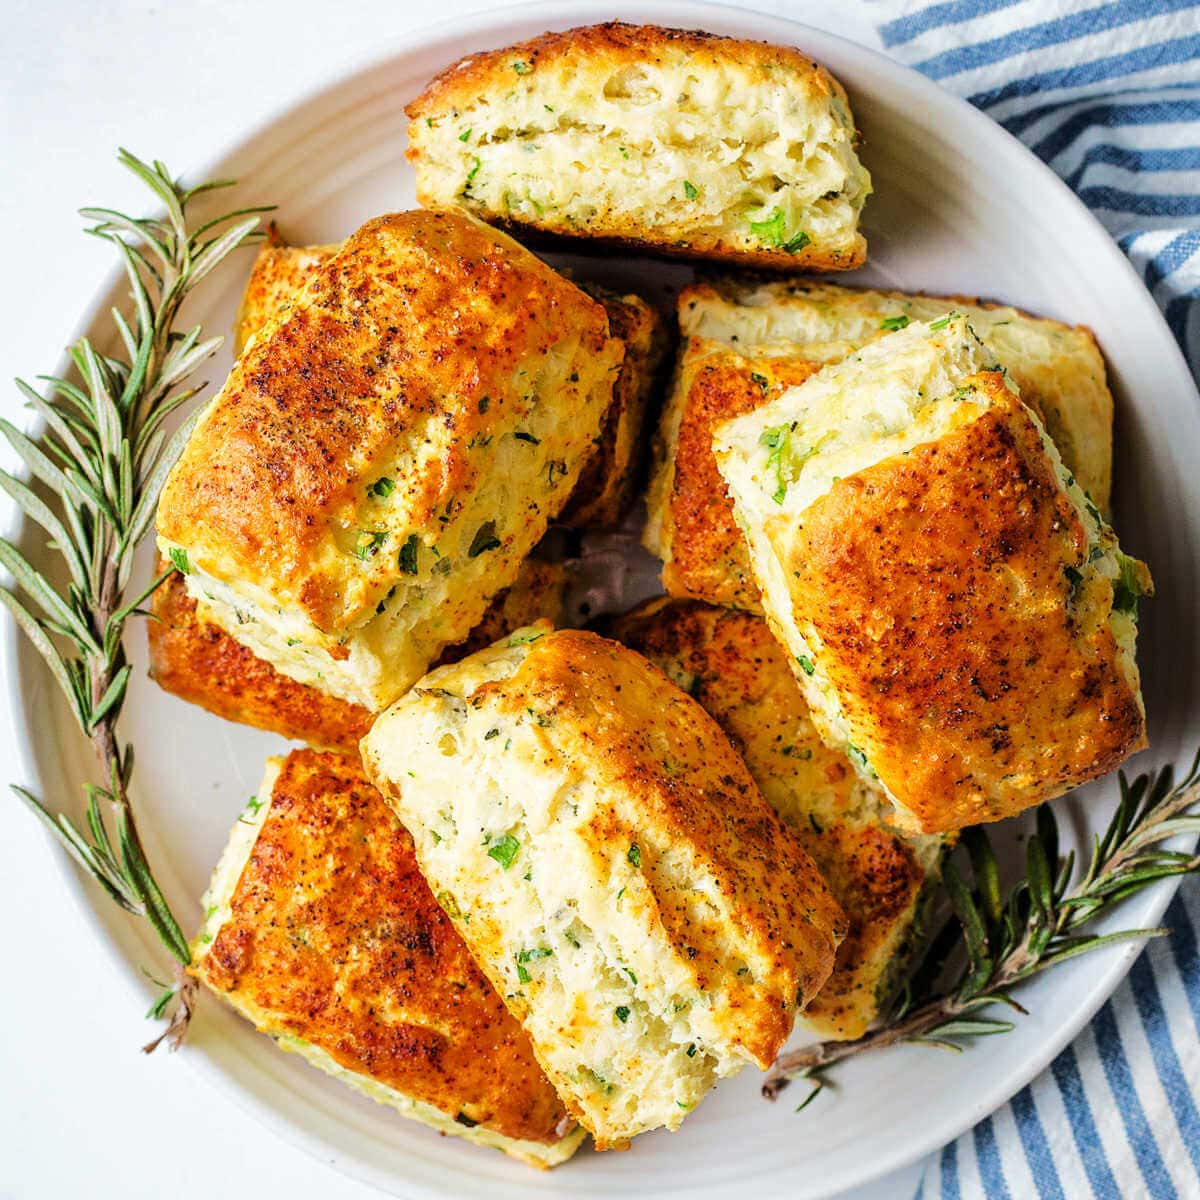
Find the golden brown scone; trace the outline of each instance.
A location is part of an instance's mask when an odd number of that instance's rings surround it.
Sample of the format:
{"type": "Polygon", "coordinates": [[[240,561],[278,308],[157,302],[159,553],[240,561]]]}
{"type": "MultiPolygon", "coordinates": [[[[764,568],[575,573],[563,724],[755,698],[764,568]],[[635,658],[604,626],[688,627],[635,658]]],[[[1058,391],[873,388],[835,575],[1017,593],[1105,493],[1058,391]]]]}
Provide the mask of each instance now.
{"type": "Polygon", "coordinates": [[[813,864],[760,795],[745,766],[712,718],[641,656],[596,634],[538,625],[456,664],[433,672],[379,718],[361,746],[368,773],[412,833],[422,870],[451,913],[477,961],[530,1034],[536,1056],[573,1114],[595,1135],[600,1148],[621,1146],[638,1133],[661,1126],[676,1127],[716,1080],[751,1062],[769,1065],[789,1034],[795,1015],[827,980],[845,919],[813,864]]]}
{"type": "Polygon", "coordinates": [[[593,284],[583,283],[581,287],[606,307],[612,336],[624,344],[625,356],[613,390],[613,401],[606,415],[594,450],[557,522],[574,529],[617,526],[632,502],[643,476],[645,424],[663,373],[663,366],[671,343],[666,321],[658,309],[636,294],[619,295],[593,284]]]}
{"type": "Polygon", "coordinates": [[[268,228],[266,241],[259,250],[239,306],[234,333],[234,357],[240,356],[250,340],[291,304],[321,266],[336,254],[341,247],[340,243],[310,246],[295,246],[285,243],[273,221],[268,228]]]}
{"type": "Polygon", "coordinates": [[[768,616],[785,648],[823,738],[844,748],[866,779],[878,780],[896,806],[901,827],[933,833],[1006,817],[1108,771],[1146,742],[1135,650],[1137,596],[1150,588],[1148,571],[1121,553],[1114,534],[1063,463],[1040,423],[961,316],[949,315],[890,334],[754,412],[717,427],[713,448],[746,534],[768,616]]]}
{"type": "Polygon", "coordinates": [[[611,23],[544,35],[503,49],[470,55],[448,68],[405,110],[410,118],[408,156],[416,171],[418,202],[431,207],[465,206],[484,219],[556,235],[600,239],[671,254],[732,260],[751,265],[786,269],[841,270],[861,265],[867,250],[857,222],[871,182],[855,151],[857,133],[844,89],[830,74],[796,49],[684,30],[611,23]]]}
{"type": "Polygon", "coordinates": [[[202,615],[293,678],[376,711],[407,690],[444,648],[468,635],[495,594],[512,583],[522,562],[569,496],[599,431],[622,355],[603,308],[511,239],[460,213],[408,212],[371,220],[317,270],[296,300],[255,337],[198,423],[164,488],[158,511],[159,545],[185,573],[202,615]]]}
{"type": "Polygon", "coordinates": [[[1025,402],[1040,416],[1068,468],[1103,512],[1109,511],[1113,452],[1113,399],[1108,386],[1104,361],[1091,330],[1032,315],[1010,306],[982,302],[972,297],[945,297],[854,289],[808,280],[765,281],[748,278],[712,278],[682,289],[678,302],[678,316],[683,335],[722,341],[752,357],[765,345],[786,347],[788,353],[804,356],[807,347],[843,343],[847,354],[911,322],[932,321],[952,309],[961,313],[1009,371],[1025,402]]]}
{"type": "Polygon", "coordinates": [[[890,806],[878,790],[859,778],[846,756],[822,743],[782,651],[762,617],[692,601],[662,598],[648,602],[614,623],[613,635],[648,658],[712,715],[742,755],[762,793],[811,856],[849,919],[849,928],[829,980],[799,1017],[799,1024],[822,1039],[849,1040],[860,1037],[879,1014],[918,935],[925,902],[938,880],[945,839],[933,836],[902,837],[889,826],[890,806]]]}
{"type": "Polygon", "coordinates": [[[191,973],[282,1046],[366,1095],[442,1132],[499,1149],[534,1166],[549,1167],[569,1158],[583,1138],[535,1061],[528,1038],[480,971],[419,872],[410,838],[364,775],[357,758],[300,750],[270,761],[262,786],[236,824],[204,900],[206,919],[193,944],[191,973]]]}
{"type": "MultiPolygon", "coordinates": [[[[666,321],[658,309],[636,294],[618,294],[596,285],[582,282],[582,289],[603,305],[608,316],[611,336],[624,344],[624,356],[595,445],[556,522],[574,528],[616,526],[631,502],[643,470],[642,439],[647,412],[660,382],[662,366],[670,345],[666,321]]],[[[259,251],[242,300],[235,337],[235,353],[292,301],[322,262],[333,256],[341,246],[292,247],[283,243],[272,225],[268,243],[259,251]]]]}
{"type": "Polygon", "coordinates": [[[724,421],[754,410],[790,387],[799,385],[824,365],[819,359],[766,353],[749,360],[717,342],[693,337],[684,342],[654,442],[652,475],[647,497],[648,518],[642,534],[645,547],[663,560],[662,583],[667,593],[760,613],[761,602],[743,535],[735,520],[733,504],[712,452],[713,430],[724,421]]]}
{"type": "MultiPolygon", "coordinates": [[[[184,577],[177,572],[168,577],[151,598],[152,621],[147,622],[151,677],[166,691],[226,719],[254,726],[318,748],[357,754],[358,744],[369,728],[375,715],[365,708],[337,698],[284,675],[218,627],[200,618],[195,601],[187,592],[184,577]]],[[[527,558],[515,583],[493,599],[482,620],[465,641],[442,652],[439,662],[451,662],[495,641],[504,634],[539,619],[561,622],[570,578],[565,566],[527,558]]]]}

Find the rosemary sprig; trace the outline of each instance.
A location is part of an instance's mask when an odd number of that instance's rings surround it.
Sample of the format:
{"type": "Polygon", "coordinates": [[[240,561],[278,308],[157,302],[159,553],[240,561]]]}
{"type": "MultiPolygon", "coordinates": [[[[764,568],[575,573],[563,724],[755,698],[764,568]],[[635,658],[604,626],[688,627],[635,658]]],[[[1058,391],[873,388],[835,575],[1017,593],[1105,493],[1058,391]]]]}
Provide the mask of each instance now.
{"type": "Polygon", "coordinates": [[[1012,1031],[1014,1024],[984,1011],[1001,1004],[1021,1015],[1027,1012],[1009,992],[1023,980],[1061,962],[1113,943],[1162,935],[1163,929],[1132,929],[1103,934],[1089,933],[1087,928],[1128,897],[1162,879],[1200,870],[1200,854],[1162,848],[1162,843],[1177,836],[1200,834],[1200,816],[1190,811],[1200,800],[1200,751],[1184,778],[1175,784],[1171,767],[1138,776],[1131,784],[1121,772],[1119,805],[1104,835],[1096,837],[1086,870],[1075,883],[1075,853],[1060,857],[1057,821],[1048,805],[1037,810],[1036,827],[1027,844],[1026,875],[1002,897],[995,853],[982,827],[966,831],[962,839],[971,866],[971,887],[950,861],[944,866],[944,886],[954,913],[929,944],[903,990],[878,1026],[855,1041],[821,1043],[780,1056],[764,1082],[763,1095],[773,1100],[791,1078],[806,1078],[813,1086],[800,1108],[805,1107],[827,1083],[827,1074],[838,1062],[903,1042],[961,1050],[968,1039],[1012,1031]],[[947,964],[958,958],[965,960],[946,980],[947,964]]]}
{"type": "Polygon", "coordinates": [[[198,196],[233,184],[222,180],[184,189],[158,160],[148,164],[122,149],[118,161],[143,181],[166,211],[162,217],[138,219],[104,208],[82,208],[90,234],[111,242],[123,259],[133,304],[131,319],[115,308],[110,313],[124,352],[113,358],[97,350],[86,336],[69,349],[77,379],[43,376],[45,396],[20,379],[16,384],[45,427],[33,438],[0,418],[0,430],[26,465],[34,486],[0,471],[0,486],[49,537],[49,545],[61,559],[67,582],[58,588],[10,543],[0,538],[0,563],[16,581],[13,589],[0,587],[0,599],[48,666],[81,730],[91,740],[100,766],[101,782],[87,785],[84,829],[62,811],[54,814],[24,787],[12,787],[73,857],[122,909],[146,918],[175,961],[177,982],[172,996],[159,996],[150,1014],[171,1019],[167,1031],[145,1048],[152,1049],[165,1036],[177,1045],[190,1016],[193,985],[182,971],[190,961],[189,947],[147,863],[128,794],[134,763],[133,746],[121,743],[116,730],[131,672],[123,647],[124,627],[171,571],[129,594],[135,549],[151,525],[162,485],[188,434],[195,415],[168,441],[164,421],[206,386],[188,383],[197,368],[220,348],[222,337],[203,339],[200,325],[182,332],[174,328],[180,307],[193,288],[235,249],[255,236],[262,207],[235,210],[189,228],[187,209],[198,196]]]}

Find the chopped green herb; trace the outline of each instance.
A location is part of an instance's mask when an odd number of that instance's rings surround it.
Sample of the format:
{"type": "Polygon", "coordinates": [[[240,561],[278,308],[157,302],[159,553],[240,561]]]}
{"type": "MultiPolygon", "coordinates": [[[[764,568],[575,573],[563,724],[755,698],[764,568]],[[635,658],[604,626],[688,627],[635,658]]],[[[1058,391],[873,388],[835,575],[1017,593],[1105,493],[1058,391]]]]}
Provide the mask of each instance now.
{"type": "Polygon", "coordinates": [[[469,188],[481,168],[481,159],[477,156],[473,156],[471,160],[471,165],[466,177],[465,184],[465,188],[469,188]]]}
{"type": "Polygon", "coordinates": [[[628,150],[623,146],[619,146],[618,149],[623,159],[628,160],[630,156],[628,150]]]}
{"type": "Polygon", "coordinates": [[[511,636],[507,644],[510,648],[525,645],[531,644],[542,638],[544,634],[538,631],[529,631],[525,632],[520,632],[511,636]]]}
{"type": "Polygon", "coordinates": [[[251,796],[248,801],[245,810],[252,815],[256,815],[263,806],[264,802],[258,799],[257,796],[251,796]]]}
{"type": "Polygon", "coordinates": [[[511,747],[512,743],[511,738],[506,738],[506,740],[503,749],[507,752],[511,747]]]}
{"type": "Polygon", "coordinates": [[[369,488],[369,492],[373,495],[380,498],[386,498],[394,491],[395,487],[394,480],[386,476],[382,476],[369,488]]]}
{"type": "Polygon", "coordinates": [[[472,1119],[460,1110],[454,1118],[456,1122],[468,1128],[472,1128],[478,1125],[477,1121],[472,1119]]]}
{"type": "Polygon", "coordinates": [[[895,331],[903,329],[910,324],[910,318],[904,314],[900,314],[895,316],[884,318],[880,323],[880,328],[889,331],[895,331]]]}
{"type": "Polygon", "coordinates": [[[686,200],[695,200],[699,194],[699,189],[686,178],[683,182],[683,189],[686,200]]]}
{"type": "Polygon", "coordinates": [[[696,1053],[696,1048],[695,1043],[690,1043],[686,1049],[686,1053],[688,1057],[694,1057],[696,1053]]]}
{"type": "Polygon", "coordinates": [[[809,817],[810,825],[815,833],[822,834],[824,830],[817,817],[810,812],[809,817]]]}
{"type": "Polygon", "coordinates": [[[480,554],[500,547],[502,543],[496,535],[496,522],[489,520],[479,527],[468,550],[468,557],[473,558],[480,554]]]}
{"type": "Polygon", "coordinates": [[[185,575],[190,574],[190,566],[187,551],[181,547],[171,547],[168,552],[169,558],[178,571],[185,575]]]}
{"type": "Polygon", "coordinates": [[[359,531],[358,538],[353,553],[360,561],[364,561],[374,556],[389,536],[386,531],[365,531],[359,531]]]}
{"type": "Polygon", "coordinates": [[[286,646],[291,647],[300,644],[300,639],[289,637],[286,640],[286,646]]]}
{"type": "Polygon", "coordinates": [[[465,128],[458,136],[458,141],[465,143],[470,139],[472,131],[471,128],[465,128]]]}
{"type": "Polygon", "coordinates": [[[479,413],[483,414],[487,412],[489,408],[490,402],[489,396],[485,395],[478,402],[477,408],[479,413]]]}
{"type": "Polygon", "coordinates": [[[802,655],[797,657],[797,661],[802,671],[808,676],[812,676],[815,671],[815,665],[809,657],[802,655]]]}
{"type": "Polygon", "coordinates": [[[1083,577],[1080,571],[1069,565],[1064,568],[1064,573],[1073,593],[1082,583],[1083,577]]]}
{"type": "Polygon", "coordinates": [[[628,968],[621,968],[627,975],[635,986],[637,985],[638,981],[637,977],[633,970],[628,968]]]}
{"type": "Polygon", "coordinates": [[[539,960],[553,955],[553,949],[546,947],[536,947],[536,948],[520,951],[517,955],[517,963],[526,963],[539,960]]]}
{"type": "Polygon", "coordinates": [[[398,565],[401,572],[411,575],[418,575],[418,538],[417,534],[411,534],[401,548],[398,558],[398,565]]]}
{"type": "Polygon", "coordinates": [[[930,323],[929,328],[933,332],[947,327],[951,320],[960,316],[958,312],[950,312],[944,316],[930,323]]]}
{"type": "Polygon", "coordinates": [[[493,839],[487,851],[488,856],[502,866],[505,870],[509,869],[517,856],[520,848],[520,842],[511,834],[505,834],[502,838],[493,839]]]}
{"type": "Polygon", "coordinates": [[[498,728],[493,728],[486,733],[484,740],[491,740],[497,737],[500,732],[498,728]]]}
{"type": "Polygon", "coordinates": [[[799,253],[803,249],[811,243],[811,237],[805,232],[801,231],[786,242],[782,247],[786,253],[793,254],[799,253]]]}
{"type": "Polygon", "coordinates": [[[518,76],[523,76],[529,73],[532,69],[530,64],[522,60],[517,60],[512,63],[512,68],[518,76]]]}
{"type": "Polygon", "coordinates": [[[750,230],[759,240],[772,247],[781,248],[785,240],[784,229],[784,223],[785,219],[782,210],[777,207],[772,209],[768,217],[760,221],[749,221],[750,230]]]}
{"type": "Polygon", "coordinates": [[[770,450],[767,461],[767,470],[775,472],[776,488],[772,495],[773,500],[778,504],[782,504],[790,481],[785,475],[786,466],[784,456],[790,444],[791,424],[785,424],[766,429],[760,436],[759,442],[770,450]]]}
{"type": "Polygon", "coordinates": [[[525,966],[518,964],[517,969],[518,981],[523,984],[527,984],[531,981],[531,977],[525,966]]]}
{"type": "Polygon", "coordinates": [[[622,1005],[616,1007],[615,1014],[618,1020],[622,1023],[626,1023],[630,1014],[630,1009],[626,1006],[622,1005]]]}
{"type": "Polygon", "coordinates": [[[846,751],[849,758],[861,769],[868,769],[868,760],[866,754],[860,749],[852,744],[847,744],[846,751]]]}
{"type": "Polygon", "coordinates": [[[627,859],[631,865],[637,869],[640,869],[642,865],[641,851],[637,843],[632,843],[627,853],[627,859]]]}
{"type": "Polygon", "coordinates": [[[1100,545],[1094,545],[1089,549],[1088,560],[1089,563],[1097,561],[1105,556],[1105,550],[1100,545]]]}
{"type": "Polygon", "coordinates": [[[514,437],[518,440],[524,441],[536,445],[540,444],[540,439],[533,435],[525,431],[518,430],[514,433],[514,437]]]}
{"type": "Polygon", "coordinates": [[[618,892],[616,898],[617,902],[619,903],[626,891],[626,887],[622,885],[622,888],[618,892]]]}
{"type": "Polygon", "coordinates": [[[1138,574],[1135,564],[1135,560],[1118,551],[1120,574],[1113,587],[1113,611],[1127,613],[1136,621],[1138,614],[1138,603],[1142,593],[1138,574]]]}
{"type": "Polygon", "coordinates": [[[462,914],[453,896],[448,891],[444,891],[437,892],[436,899],[439,905],[451,920],[458,920],[462,919],[462,914]]]}
{"type": "Polygon", "coordinates": [[[764,395],[767,394],[769,387],[769,380],[763,375],[753,371],[750,376],[752,382],[758,385],[764,395]]]}

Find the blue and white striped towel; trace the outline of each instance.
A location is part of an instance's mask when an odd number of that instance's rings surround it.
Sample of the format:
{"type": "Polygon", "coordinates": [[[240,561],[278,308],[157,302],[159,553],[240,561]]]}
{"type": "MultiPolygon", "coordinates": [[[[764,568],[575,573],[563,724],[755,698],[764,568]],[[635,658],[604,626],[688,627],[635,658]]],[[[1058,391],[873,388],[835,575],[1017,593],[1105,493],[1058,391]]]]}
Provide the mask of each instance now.
{"type": "MultiPolygon", "coordinates": [[[[973,0],[874,0],[870,5],[887,52],[974,103],[1024,142],[1071,186],[1098,216],[1139,270],[1200,379],[1200,5],[1193,0],[973,0]]],[[[1151,1197],[1200,1198],[1200,879],[1186,879],[1166,914],[1171,936],[1152,943],[1088,1029],[1045,1072],[1004,1107],[930,1159],[918,1194],[921,1200],[1000,1200],[1151,1197]]]]}

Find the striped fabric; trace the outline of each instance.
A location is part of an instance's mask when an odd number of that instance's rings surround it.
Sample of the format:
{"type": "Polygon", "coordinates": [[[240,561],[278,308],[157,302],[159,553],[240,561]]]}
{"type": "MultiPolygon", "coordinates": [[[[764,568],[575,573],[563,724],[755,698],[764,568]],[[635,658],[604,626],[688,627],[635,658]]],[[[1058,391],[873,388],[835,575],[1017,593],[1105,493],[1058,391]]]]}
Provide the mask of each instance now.
{"type": "MultiPolygon", "coordinates": [[[[1024,142],[1086,201],[1137,267],[1200,379],[1200,4],[1193,0],[986,0],[868,0],[886,51],[978,106],[1024,142]]],[[[1171,936],[1152,943],[1091,1025],[1046,1071],[1011,1102],[929,1160],[918,1193],[920,1200],[1001,1200],[1152,1197],[1200,1198],[1200,879],[1186,879],[1166,915],[1171,936]]]]}

